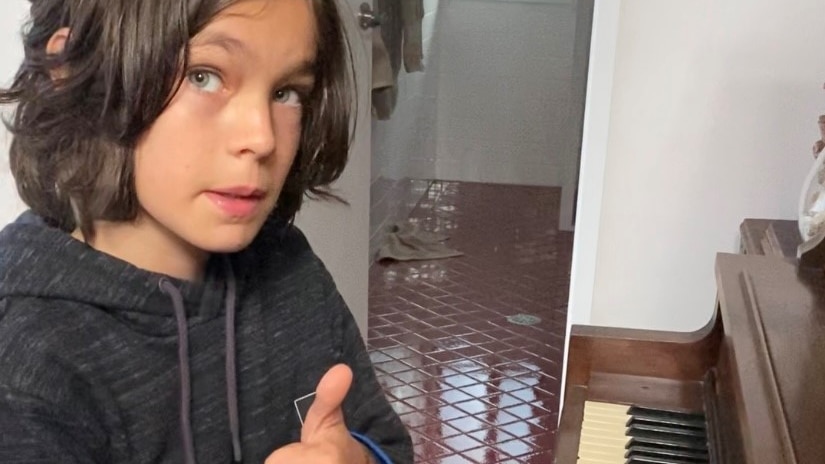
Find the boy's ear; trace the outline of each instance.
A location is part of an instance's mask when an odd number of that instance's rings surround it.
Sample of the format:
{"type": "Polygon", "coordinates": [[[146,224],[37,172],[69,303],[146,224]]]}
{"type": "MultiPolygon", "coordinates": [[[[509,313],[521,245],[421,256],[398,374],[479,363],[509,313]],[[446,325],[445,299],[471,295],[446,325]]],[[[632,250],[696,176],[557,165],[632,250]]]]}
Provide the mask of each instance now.
{"type": "MultiPolygon", "coordinates": [[[[50,38],[46,46],[46,53],[49,55],[56,55],[62,53],[65,48],[66,43],[69,37],[70,31],[69,27],[65,27],[57,30],[50,38]]],[[[50,71],[51,80],[58,80],[67,77],[66,69],[61,68],[50,71]]]]}

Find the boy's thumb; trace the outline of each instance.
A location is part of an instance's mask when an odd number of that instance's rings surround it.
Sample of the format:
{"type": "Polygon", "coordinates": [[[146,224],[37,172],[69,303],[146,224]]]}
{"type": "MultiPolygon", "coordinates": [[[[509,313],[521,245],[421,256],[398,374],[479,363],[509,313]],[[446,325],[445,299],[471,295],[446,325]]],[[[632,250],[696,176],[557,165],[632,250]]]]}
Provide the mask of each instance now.
{"type": "Polygon", "coordinates": [[[352,384],[353,374],[351,369],[343,364],[338,364],[329,369],[322,378],[317,386],[314,400],[307,413],[302,429],[301,442],[311,442],[316,434],[330,428],[338,426],[345,426],[344,418],[342,410],[342,404],[352,384]]]}

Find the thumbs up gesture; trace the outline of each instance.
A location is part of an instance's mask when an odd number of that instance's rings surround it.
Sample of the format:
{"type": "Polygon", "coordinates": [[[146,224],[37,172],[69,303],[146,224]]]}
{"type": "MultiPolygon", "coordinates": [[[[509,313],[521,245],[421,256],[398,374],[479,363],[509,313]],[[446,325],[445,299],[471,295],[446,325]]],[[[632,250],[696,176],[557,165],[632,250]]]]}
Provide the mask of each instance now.
{"type": "Polygon", "coordinates": [[[278,449],[266,459],[265,464],[369,464],[373,463],[370,452],[352,437],[346,426],[342,410],[342,404],[352,383],[353,373],[347,365],[339,364],[331,368],[321,379],[316,389],[315,398],[306,415],[301,433],[301,441],[278,449]]]}

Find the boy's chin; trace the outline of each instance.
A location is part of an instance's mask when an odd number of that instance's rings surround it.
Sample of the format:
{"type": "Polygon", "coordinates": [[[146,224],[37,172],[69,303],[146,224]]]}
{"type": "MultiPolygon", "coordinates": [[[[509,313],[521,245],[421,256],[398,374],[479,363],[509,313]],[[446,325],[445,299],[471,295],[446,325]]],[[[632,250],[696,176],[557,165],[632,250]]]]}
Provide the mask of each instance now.
{"type": "Polygon", "coordinates": [[[219,245],[212,247],[207,252],[215,254],[229,254],[239,252],[245,249],[251,244],[251,239],[249,242],[228,244],[226,245],[219,245]]]}
{"type": "Polygon", "coordinates": [[[199,243],[195,244],[197,247],[206,252],[223,254],[239,252],[248,247],[256,237],[258,230],[244,230],[233,233],[216,233],[209,237],[200,237],[199,243]]]}

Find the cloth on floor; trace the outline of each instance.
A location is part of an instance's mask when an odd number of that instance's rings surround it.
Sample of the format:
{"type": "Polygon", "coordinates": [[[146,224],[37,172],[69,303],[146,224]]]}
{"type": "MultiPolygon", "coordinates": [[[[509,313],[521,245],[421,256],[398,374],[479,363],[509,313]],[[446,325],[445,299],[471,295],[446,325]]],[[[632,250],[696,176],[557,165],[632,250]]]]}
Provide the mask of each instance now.
{"type": "Polygon", "coordinates": [[[422,230],[417,224],[406,222],[402,222],[392,226],[377,254],[377,261],[389,260],[402,261],[442,259],[452,257],[463,256],[463,253],[447,246],[442,242],[448,240],[448,236],[422,230]]]}

